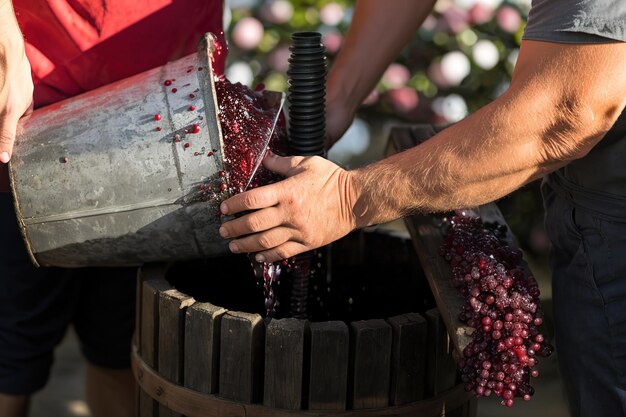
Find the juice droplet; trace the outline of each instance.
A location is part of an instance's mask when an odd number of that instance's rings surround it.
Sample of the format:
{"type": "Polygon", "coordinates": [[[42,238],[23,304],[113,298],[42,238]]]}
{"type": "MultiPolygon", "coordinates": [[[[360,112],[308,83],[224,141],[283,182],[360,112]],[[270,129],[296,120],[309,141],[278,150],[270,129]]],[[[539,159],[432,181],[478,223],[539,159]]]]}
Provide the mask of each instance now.
{"type": "Polygon", "coordinates": [[[177,88],[172,88],[171,92],[174,93],[176,93],[178,91],[177,88]]]}
{"type": "Polygon", "coordinates": [[[154,119],[157,121],[159,121],[163,118],[162,117],[161,115],[157,113],[157,114],[154,115],[154,119]]]}
{"type": "Polygon", "coordinates": [[[62,157],[60,161],[62,163],[68,163],[69,161],[68,157],[62,157]]]}
{"type": "Polygon", "coordinates": [[[185,150],[186,149],[190,147],[190,143],[185,143],[184,146],[185,150]]]}
{"type": "Polygon", "coordinates": [[[221,185],[220,183],[220,190],[222,191],[226,190],[226,186],[223,182],[221,185]]]}
{"type": "Polygon", "coordinates": [[[198,67],[198,71],[202,71],[203,69],[203,67],[198,67]]]}
{"type": "Polygon", "coordinates": [[[181,140],[180,134],[179,136],[177,133],[174,137],[174,142],[180,142],[181,140]]]}
{"type": "Polygon", "coordinates": [[[172,83],[172,81],[168,79],[169,80],[165,80],[164,83],[165,86],[170,86],[172,83]]]}
{"type": "Polygon", "coordinates": [[[193,124],[192,126],[192,130],[191,132],[195,134],[201,133],[200,132],[200,128],[198,124],[193,124]]]}
{"type": "Polygon", "coordinates": [[[225,171],[220,171],[219,174],[220,177],[225,177],[225,171]]]}
{"type": "Polygon", "coordinates": [[[196,97],[195,94],[191,93],[189,94],[189,98],[190,98],[192,99],[196,97]]]}
{"type": "Polygon", "coordinates": [[[163,129],[159,126],[157,126],[156,129],[156,131],[160,131],[163,129]]]}
{"type": "Polygon", "coordinates": [[[188,110],[191,111],[195,111],[196,109],[197,108],[193,105],[191,105],[188,110]]]}
{"type": "Polygon", "coordinates": [[[214,153],[210,151],[210,152],[207,153],[207,156],[210,157],[214,155],[214,153]]]}

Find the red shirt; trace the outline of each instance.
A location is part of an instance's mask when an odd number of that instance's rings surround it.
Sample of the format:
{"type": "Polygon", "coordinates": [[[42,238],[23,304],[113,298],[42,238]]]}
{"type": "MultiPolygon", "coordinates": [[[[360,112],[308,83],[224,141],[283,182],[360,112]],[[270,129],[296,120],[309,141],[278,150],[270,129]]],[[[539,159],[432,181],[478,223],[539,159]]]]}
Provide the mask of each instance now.
{"type": "MultiPolygon", "coordinates": [[[[41,107],[164,64],[195,51],[198,41],[205,32],[214,32],[223,43],[223,2],[218,0],[13,0],[16,15],[26,43],[26,52],[32,68],[35,107],[41,107]]],[[[6,166],[0,166],[0,191],[6,186],[6,166]]],[[[219,74],[223,72],[225,56],[214,67],[219,74]]]]}

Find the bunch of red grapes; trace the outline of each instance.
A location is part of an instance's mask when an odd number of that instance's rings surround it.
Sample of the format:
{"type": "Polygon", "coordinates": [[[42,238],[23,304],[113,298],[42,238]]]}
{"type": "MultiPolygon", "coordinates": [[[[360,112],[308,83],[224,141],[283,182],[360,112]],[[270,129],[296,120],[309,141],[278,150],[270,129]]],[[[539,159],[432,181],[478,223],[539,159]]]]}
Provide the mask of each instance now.
{"type": "Polygon", "coordinates": [[[547,357],[553,350],[539,329],[543,321],[539,298],[540,292],[536,280],[531,276],[526,276],[520,264],[522,255],[520,251],[509,246],[496,235],[507,226],[486,227],[479,217],[460,213],[453,216],[440,253],[452,267],[454,284],[467,300],[460,315],[460,320],[475,329],[472,340],[464,349],[462,358],[458,364],[467,390],[475,392],[477,396],[489,397],[494,394],[502,398],[502,404],[510,408],[517,396],[529,401],[534,392],[529,379],[539,376],[539,372],[535,368],[539,357],[547,357]]]}

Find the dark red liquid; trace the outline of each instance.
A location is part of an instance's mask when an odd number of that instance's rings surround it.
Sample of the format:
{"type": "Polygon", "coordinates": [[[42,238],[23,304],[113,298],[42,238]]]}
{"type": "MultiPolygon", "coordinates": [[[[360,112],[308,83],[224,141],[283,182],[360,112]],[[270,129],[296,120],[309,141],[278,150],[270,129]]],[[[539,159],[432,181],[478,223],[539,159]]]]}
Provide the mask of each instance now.
{"type": "MultiPolygon", "coordinates": [[[[268,148],[281,154],[287,145],[284,118],[276,127],[272,134],[272,128],[278,112],[277,106],[268,102],[267,97],[260,91],[254,91],[239,83],[233,84],[224,77],[215,81],[219,112],[218,116],[222,132],[224,147],[224,159],[226,170],[219,173],[227,182],[219,186],[222,191],[226,189],[232,194],[242,193],[248,185],[250,188],[271,183],[279,178],[260,167],[255,176],[251,179],[256,164],[259,163],[265,151],[264,146],[269,140],[268,148]]],[[[275,288],[279,281],[281,270],[279,263],[255,265],[253,260],[253,268],[258,279],[262,279],[265,299],[266,315],[271,318],[278,305],[275,288]]]]}
{"type": "MultiPolygon", "coordinates": [[[[271,133],[278,109],[267,101],[267,97],[262,92],[254,91],[239,83],[233,84],[226,79],[220,79],[215,82],[219,111],[218,115],[223,137],[225,162],[228,174],[228,181],[229,191],[233,194],[243,192],[250,180],[256,163],[262,158],[263,147],[271,133]]],[[[269,148],[278,153],[282,153],[286,147],[286,130],[284,121],[277,124],[273,135],[271,136],[269,148]]],[[[269,183],[277,179],[260,169],[250,186],[256,186],[269,183]]]]}

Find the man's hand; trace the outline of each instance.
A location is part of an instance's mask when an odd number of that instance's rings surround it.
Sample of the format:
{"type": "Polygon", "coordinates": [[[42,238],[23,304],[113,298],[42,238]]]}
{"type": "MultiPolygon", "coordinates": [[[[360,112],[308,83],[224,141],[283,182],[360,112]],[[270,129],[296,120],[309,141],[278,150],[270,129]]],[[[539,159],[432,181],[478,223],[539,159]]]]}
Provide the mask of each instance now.
{"type": "Polygon", "coordinates": [[[220,208],[223,214],[231,215],[251,210],[255,211],[223,224],[219,233],[225,238],[236,238],[228,244],[232,252],[257,252],[255,259],[260,262],[271,262],[285,259],[306,251],[320,247],[344,236],[354,229],[356,225],[353,210],[354,191],[352,187],[350,173],[329,161],[319,157],[280,157],[270,153],[263,161],[265,167],[288,178],[275,184],[251,190],[233,197],[223,202],[220,208]]]}
{"type": "Polygon", "coordinates": [[[33,96],[33,85],[30,66],[25,54],[23,38],[18,28],[10,1],[1,1],[0,6],[0,162],[7,163],[11,158],[18,122],[21,117],[27,114],[32,110],[33,96]]]}

